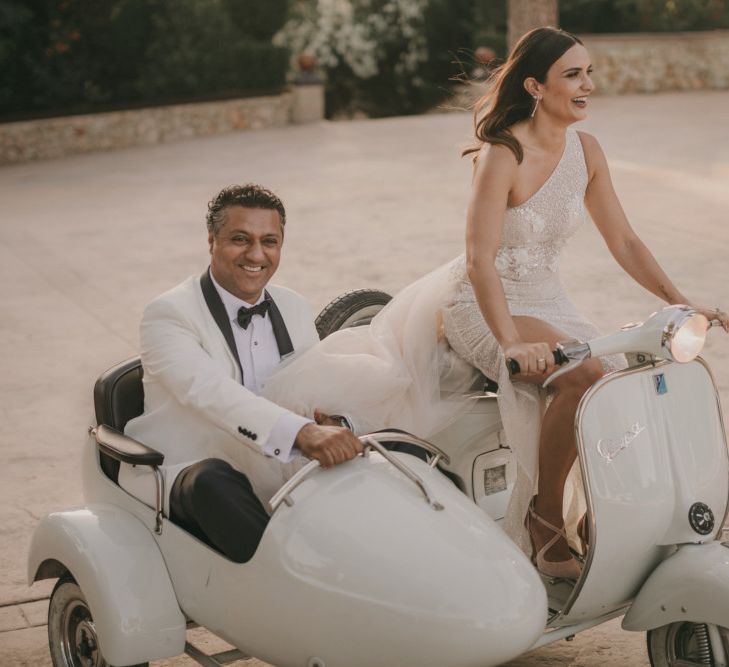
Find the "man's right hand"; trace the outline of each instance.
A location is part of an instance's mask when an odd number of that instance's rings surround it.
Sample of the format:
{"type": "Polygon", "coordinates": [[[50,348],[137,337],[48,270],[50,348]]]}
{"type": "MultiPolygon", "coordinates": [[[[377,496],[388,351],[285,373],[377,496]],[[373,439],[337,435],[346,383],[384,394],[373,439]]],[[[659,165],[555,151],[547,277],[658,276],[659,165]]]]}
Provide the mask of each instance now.
{"type": "Polygon", "coordinates": [[[329,468],[349,460],[361,453],[363,449],[362,443],[348,428],[308,423],[298,432],[295,443],[303,455],[311,459],[318,460],[322,467],[329,468]]]}

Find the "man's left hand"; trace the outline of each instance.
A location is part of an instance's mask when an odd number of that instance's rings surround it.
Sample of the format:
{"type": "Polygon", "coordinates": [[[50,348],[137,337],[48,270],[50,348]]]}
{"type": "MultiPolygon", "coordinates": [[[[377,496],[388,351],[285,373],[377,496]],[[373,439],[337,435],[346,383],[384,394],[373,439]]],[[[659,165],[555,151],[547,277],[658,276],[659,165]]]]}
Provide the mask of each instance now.
{"type": "Polygon", "coordinates": [[[302,427],[297,435],[295,443],[305,457],[318,460],[324,469],[340,464],[353,458],[363,451],[363,445],[352,432],[345,428],[309,423],[302,427]]]}

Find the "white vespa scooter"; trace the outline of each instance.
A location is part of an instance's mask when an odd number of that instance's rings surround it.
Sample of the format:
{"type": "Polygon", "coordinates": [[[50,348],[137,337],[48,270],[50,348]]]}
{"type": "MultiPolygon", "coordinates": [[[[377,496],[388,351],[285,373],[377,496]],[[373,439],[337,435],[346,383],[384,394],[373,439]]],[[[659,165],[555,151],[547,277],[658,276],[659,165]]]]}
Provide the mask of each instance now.
{"type": "MultiPolygon", "coordinates": [[[[698,665],[729,666],[729,549],[718,541],[728,508],[729,460],[718,397],[708,366],[698,358],[709,325],[704,317],[682,306],[660,310],[645,323],[585,344],[567,343],[560,350],[570,362],[558,372],[567,372],[586,357],[626,352],[630,367],[599,380],[582,399],[575,426],[586,497],[589,541],[581,577],[576,583],[541,578],[528,560],[498,527],[515,479],[515,462],[503,438],[493,393],[481,390],[471,412],[428,442],[393,432],[365,437],[366,455],[327,472],[311,461],[271,499],[272,518],[253,559],[236,565],[168,520],[162,513],[163,455],[118,433],[128,419],[142,411],[139,360],[116,366],[100,378],[95,389],[97,422],[83,456],[85,508],[48,515],[36,529],[29,554],[29,581],[59,577],[49,607],[49,643],[55,667],[137,664],[186,652],[203,665],[221,665],[248,653],[280,667],[446,667],[499,665],[523,653],[624,614],[623,628],[648,631],[649,656],[654,667],[698,665]],[[116,484],[119,463],[152,466],[157,473],[158,505],[151,509],[116,484]],[[186,626],[199,623],[241,650],[210,657],[186,641],[186,626]],[[385,450],[381,442],[395,439],[419,445],[429,452],[430,462],[385,450]]],[[[339,299],[320,316],[319,327],[365,324],[382,304],[365,290],[354,300],[339,299]]]]}

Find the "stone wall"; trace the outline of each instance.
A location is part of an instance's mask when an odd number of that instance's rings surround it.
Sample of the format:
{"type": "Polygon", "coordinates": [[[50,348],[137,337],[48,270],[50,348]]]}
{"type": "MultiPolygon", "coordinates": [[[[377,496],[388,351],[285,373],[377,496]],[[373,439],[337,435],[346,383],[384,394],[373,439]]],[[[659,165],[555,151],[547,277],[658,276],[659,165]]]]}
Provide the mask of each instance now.
{"type": "Polygon", "coordinates": [[[593,77],[598,92],[612,94],[677,90],[718,89],[729,89],[729,30],[719,30],[707,32],[612,34],[581,36],[590,53],[595,70],[593,77]]]}
{"type": "Polygon", "coordinates": [[[242,129],[281,126],[291,123],[295,92],[288,91],[278,95],[201,103],[194,103],[94,114],[70,116],[0,124],[0,164],[9,164],[33,160],[55,158],[81,153],[160,143],[196,137],[209,136],[242,129]]]}
{"type": "MultiPolygon", "coordinates": [[[[580,35],[589,51],[594,68],[593,78],[597,94],[649,93],[662,91],[718,89],[729,89],[729,29],[707,32],[611,34],[580,35]]],[[[457,86],[451,99],[434,111],[449,111],[471,109],[474,102],[487,92],[488,86],[482,81],[473,81],[463,85],[457,86]]]]}

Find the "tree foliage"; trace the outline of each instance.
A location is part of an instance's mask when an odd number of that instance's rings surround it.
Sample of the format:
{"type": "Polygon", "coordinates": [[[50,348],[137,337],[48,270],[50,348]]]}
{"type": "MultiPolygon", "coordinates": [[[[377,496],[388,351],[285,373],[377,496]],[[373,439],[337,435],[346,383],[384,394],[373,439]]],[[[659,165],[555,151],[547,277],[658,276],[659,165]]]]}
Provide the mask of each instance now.
{"type": "Polygon", "coordinates": [[[288,59],[287,49],[271,45],[271,36],[286,20],[287,0],[104,0],[0,0],[0,114],[7,119],[38,114],[79,112],[136,105],[192,100],[246,94],[280,88],[285,82],[288,59]]]}

